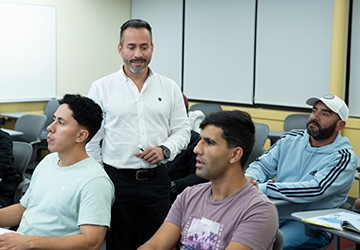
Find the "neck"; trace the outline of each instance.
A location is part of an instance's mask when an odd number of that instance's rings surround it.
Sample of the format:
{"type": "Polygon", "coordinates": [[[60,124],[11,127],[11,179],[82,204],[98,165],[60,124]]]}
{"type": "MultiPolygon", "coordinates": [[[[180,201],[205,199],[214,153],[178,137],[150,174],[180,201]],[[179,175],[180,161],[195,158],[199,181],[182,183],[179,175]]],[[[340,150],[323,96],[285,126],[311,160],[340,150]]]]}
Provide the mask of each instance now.
{"type": "Polygon", "coordinates": [[[82,149],[75,150],[77,149],[73,149],[65,152],[58,152],[58,155],[60,159],[58,163],[58,166],[63,167],[65,167],[73,165],[89,157],[86,152],[85,149],[80,150],[82,149]]]}
{"type": "Polygon", "coordinates": [[[146,68],[142,73],[136,74],[135,74],[129,70],[125,65],[123,68],[124,69],[124,73],[132,80],[137,87],[139,91],[140,92],[145,82],[148,77],[149,73],[149,67],[146,68]]]}
{"type": "Polygon", "coordinates": [[[247,181],[242,170],[240,171],[235,172],[237,173],[231,173],[227,174],[224,178],[213,180],[211,180],[211,184],[212,198],[215,200],[220,200],[225,198],[234,194],[243,188],[243,187],[247,182],[247,181]]]}
{"type": "Polygon", "coordinates": [[[310,138],[310,143],[312,147],[320,147],[328,145],[332,143],[333,143],[336,138],[338,134],[338,132],[336,132],[329,137],[329,138],[322,140],[315,140],[311,135],[310,138]]]}

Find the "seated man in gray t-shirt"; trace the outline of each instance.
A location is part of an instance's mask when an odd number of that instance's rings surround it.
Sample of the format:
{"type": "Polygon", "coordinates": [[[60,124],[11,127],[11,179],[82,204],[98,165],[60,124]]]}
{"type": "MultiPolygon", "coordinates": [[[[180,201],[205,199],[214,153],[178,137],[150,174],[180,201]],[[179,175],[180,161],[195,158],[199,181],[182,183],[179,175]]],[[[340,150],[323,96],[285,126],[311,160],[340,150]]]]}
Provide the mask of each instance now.
{"type": "Polygon", "coordinates": [[[182,249],[224,249],[228,247],[239,249],[272,249],[274,240],[278,229],[278,216],[276,208],[263,193],[246,180],[243,167],[253,147],[255,128],[250,116],[246,113],[241,111],[221,111],[208,115],[200,125],[202,130],[200,140],[193,152],[197,155],[196,174],[205,179],[209,178],[210,182],[187,188],[177,198],[163,224],[151,239],[138,249],[144,250],[149,249],[171,249],[179,242],[182,249]]]}

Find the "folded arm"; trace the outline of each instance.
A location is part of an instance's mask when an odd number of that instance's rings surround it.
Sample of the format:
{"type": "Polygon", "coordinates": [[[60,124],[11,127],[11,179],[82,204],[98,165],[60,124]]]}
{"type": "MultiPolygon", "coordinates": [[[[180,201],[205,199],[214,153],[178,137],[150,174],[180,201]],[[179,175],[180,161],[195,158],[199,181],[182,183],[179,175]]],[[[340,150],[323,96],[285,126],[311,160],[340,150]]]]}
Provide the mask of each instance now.
{"type": "Polygon", "coordinates": [[[104,239],[106,232],[108,228],[104,226],[90,225],[81,225],[80,228],[80,234],[68,236],[60,237],[34,236],[26,236],[16,233],[7,233],[0,235],[0,250],[15,250],[38,249],[65,250],[69,249],[86,250],[96,250],[100,249],[104,239]]]}

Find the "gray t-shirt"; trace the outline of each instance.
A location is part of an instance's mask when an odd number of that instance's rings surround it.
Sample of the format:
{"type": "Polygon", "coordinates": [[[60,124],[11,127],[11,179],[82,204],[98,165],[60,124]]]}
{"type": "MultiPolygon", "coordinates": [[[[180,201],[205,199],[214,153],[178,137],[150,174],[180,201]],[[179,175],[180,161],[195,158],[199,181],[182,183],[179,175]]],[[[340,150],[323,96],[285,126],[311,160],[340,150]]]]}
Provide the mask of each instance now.
{"type": "Polygon", "coordinates": [[[272,203],[264,194],[251,184],[247,183],[241,190],[234,194],[221,200],[213,200],[211,196],[211,183],[205,183],[199,185],[187,188],[178,197],[174,203],[165,221],[173,223],[181,228],[181,239],[182,249],[200,249],[204,250],[211,249],[225,249],[229,244],[232,241],[241,243],[253,249],[258,249],[271,250],[278,228],[278,216],[276,208],[272,203]]]}
{"type": "Polygon", "coordinates": [[[114,186],[101,165],[92,158],[85,159],[71,166],[63,167],[59,167],[57,163],[59,159],[57,153],[53,153],[46,156],[42,162],[37,166],[33,175],[29,188],[20,202],[26,208],[17,231],[25,235],[48,236],[56,237],[70,235],[79,234],[80,230],[79,226],[86,224],[105,226],[110,227],[110,221],[111,207],[114,195],[114,186]]]}

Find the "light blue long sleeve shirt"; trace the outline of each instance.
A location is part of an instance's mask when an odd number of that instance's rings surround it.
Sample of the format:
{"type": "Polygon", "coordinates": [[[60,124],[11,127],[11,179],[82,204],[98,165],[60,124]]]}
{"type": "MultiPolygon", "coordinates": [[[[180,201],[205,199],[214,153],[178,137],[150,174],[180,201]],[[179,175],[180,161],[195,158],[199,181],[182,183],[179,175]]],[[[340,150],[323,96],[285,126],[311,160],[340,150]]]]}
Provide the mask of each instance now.
{"type": "Polygon", "coordinates": [[[304,130],[292,130],[286,134],[263,155],[253,162],[246,171],[245,175],[250,176],[259,183],[258,186],[263,193],[270,197],[285,199],[292,202],[304,204],[304,210],[335,208],[340,206],[347,200],[348,192],[354,181],[354,173],[357,166],[357,158],[348,139],[338,134],[333,143],[322,147],[312,147],[309,140],[309,134],[304,130]],[[271,180],[276,177],[275,181],[271,180]]]}

